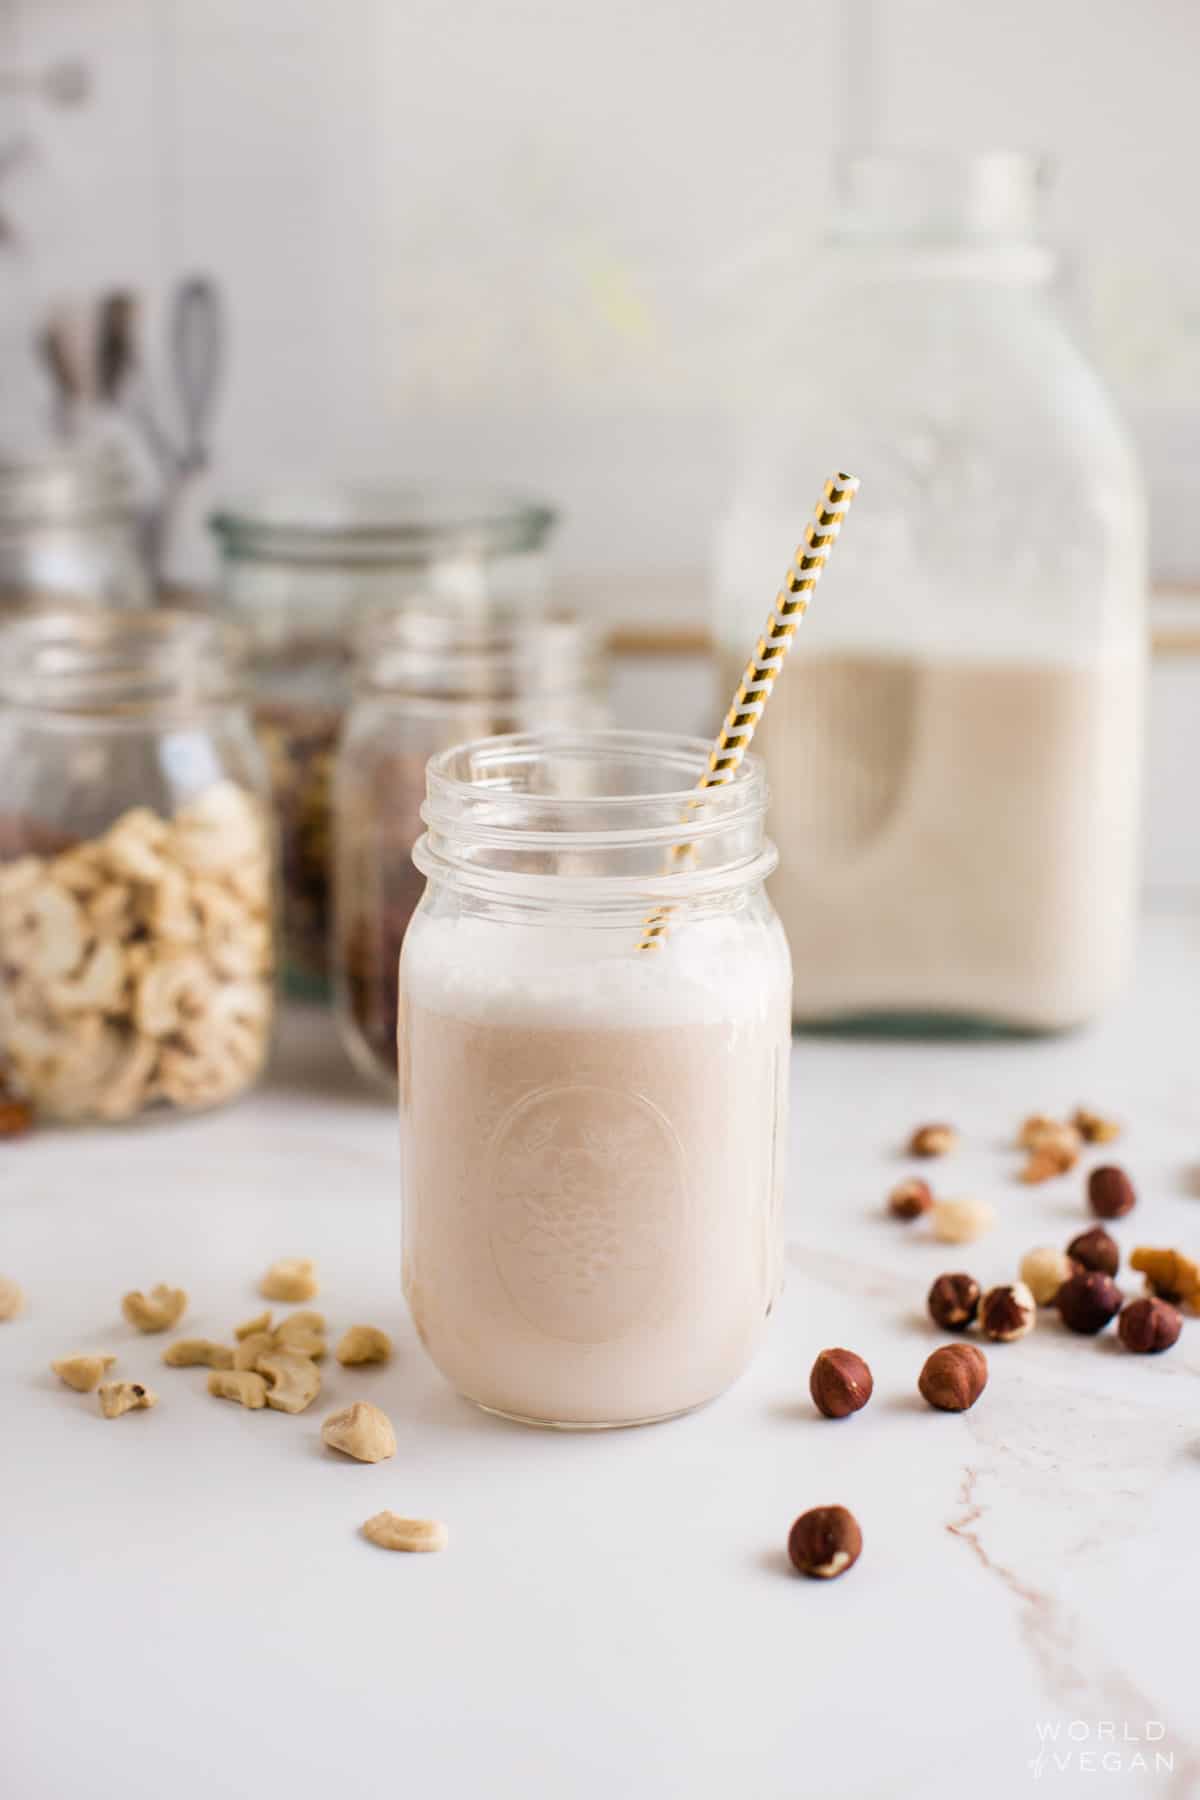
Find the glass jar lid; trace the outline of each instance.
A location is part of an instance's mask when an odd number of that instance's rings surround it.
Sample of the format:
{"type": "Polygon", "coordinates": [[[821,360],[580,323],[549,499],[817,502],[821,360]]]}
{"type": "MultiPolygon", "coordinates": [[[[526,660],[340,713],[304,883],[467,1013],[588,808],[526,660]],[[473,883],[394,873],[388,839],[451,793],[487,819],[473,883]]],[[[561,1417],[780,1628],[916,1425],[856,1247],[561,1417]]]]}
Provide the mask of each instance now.
{"type": "Polygon", "coordinates": [[[111,716],[151,712],[164,708],[230,702],[240,697],[246,658],[245,635],[233,624],[205,613],[163,609],[139,611],[89,610],[28,613],[0,626],[0,704],[61,714],[111,716]]]}
{"type": "Polygon", "coordinates": [[[313,484],[267,490],[216,512],[209,522],[226,555],[232,559],[292,563],[365,563],[418,568],[452,558],[472,557],[485,560],[540,550],[558,517],[554,509],[539,500],[506,490],[414,484],[313,484]]]}

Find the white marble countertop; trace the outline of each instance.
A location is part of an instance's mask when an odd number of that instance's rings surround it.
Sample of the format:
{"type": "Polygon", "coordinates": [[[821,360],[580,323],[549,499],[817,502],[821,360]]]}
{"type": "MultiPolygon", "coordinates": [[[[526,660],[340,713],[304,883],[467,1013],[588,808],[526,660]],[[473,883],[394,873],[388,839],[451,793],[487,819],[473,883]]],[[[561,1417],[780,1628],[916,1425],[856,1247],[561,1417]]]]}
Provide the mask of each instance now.
{"type": "Polygon", "coordinates": [[[1044,1322],[1031,1339],[991,1350],[992,1382],[974,1412],[936,1416],[915,1397],[916,1374],[937,1337],[922,1311],[929,1280],[945,1266],[1010,1279],[1025,1247],[1065,1240],[1086,1223],[1079,1175],[1034,1189],[1018,1185],[1006,1141],[1022,1115],[1087,1102],[1130,1122],[1120,1153],[1143,1197],[1120,1239],[1200,1246],[1200,918],[1148,926],[1135,990],[1100,1030],[1060,1041],[920,1046],[810,1039],[796,1043],[787,1286],[763,1356],[734,1392],[708,1410],[664,1427],[595,1436],[534,1433],[487,1418],[456,1399],[425,1361],[402,1309],[396,1128],[390,1112],[355,1087],[313,1016],[289,1018],[280,1071],[261,1096],[218,1117],[136,1132],[46,1134],[0,1149],[0,1267],[28,1290],[27,1314],[0,1329],[0,1789],[7,1800],[318,1800],[410,1795],[421,1800],[707,1800],[711,1796],[1010,1796],[1018,1792],[1200,1795],[1197,1621],[1200,1616],[1200,1320],[1164,1358],[1140,1359],[1044,1322]],[[205,1370],[169,1371],[119,1317],[120,1293],[164,1279],[189,1288],[194,1331],[219,1337],[254,1308],[257,1273],[289,1252],[318,1258],[330,1324],[377,1321],[397,1334],[399,1354],[386,1370],[329,1373],[326,1393],[308,1415],[250,1414],[205,1396],[205,1370]],[[966,1145],[934,1180],[994,1199],[1000,1223],[983,1243],[950,1251],[880,1214],[909,1127],[938,1116],[958,1123],[966,1145]],[[831,1585],[791,1576],[782,1545],[798,1511],[834,1500],[858,1514],[866,1543],[859,1566],[831,1585]],[[118,1350],[121,1373],[154,1381],[160,1407],[111,1423],[49,1375],[50,1358],[82,1346],[118,1350]],[[397,1458],[365,1468],[321,1452],[320,1417],[353,1396],[378,1398],[398,1425],[397,1458]],[[806,1398],[812,1356],[830,1342],[857,1348],[876,1373],[872,1406],[849,1422],[822,1421],[806,1398]],[[447,1520],[452,1545],[438,1557],[387,1557],[355,1534],[380,1507],[447,1520]]]}

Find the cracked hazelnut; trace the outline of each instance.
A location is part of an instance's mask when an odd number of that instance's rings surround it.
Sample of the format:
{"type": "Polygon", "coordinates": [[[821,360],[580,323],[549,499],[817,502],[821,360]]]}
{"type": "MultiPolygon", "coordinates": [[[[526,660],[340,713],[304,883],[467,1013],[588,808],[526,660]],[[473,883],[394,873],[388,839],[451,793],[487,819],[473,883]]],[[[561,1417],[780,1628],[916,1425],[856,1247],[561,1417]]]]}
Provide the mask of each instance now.
{"type": "Polygon", "coordinates": [[[1127,1303],[1119,1314],[1118,1331],[1121,1341],[1129,1351],[1139,1354],[1154,1354],[1163,1352],[1174,1344],[1180,1335],[1182,1319],[1178,1310],[1168,1302],[1157,1298],[1143,1297],[1127,1303]]]}
{"type": "Polygon", "coordinates": [[[1200,1312],[1200,1266],[1192,1259],[1175,1250],[1141,1246],[1132,1251],[1130,1267],[1146,1276],[1147,1285],[1155,1296],[1173,1303],[1188,1304],[1193,1311],[1200,1312]]]}
{"type": "Polygon", "coordinates": [[[1019,1179],[1026,1185],[1036,1185],[1069,1172],[1078,1162],[1077,1138],[1073,1144],[1063,1141],[1045,1142],[1032,1151],[1020,1173],[1019,1179]]]}
{"type": "Polygon", "coordinates": [[[1020,1264],[1020,1277],[1030,1290],[1038,1306],[1051,1306],[1062,1284],[1074,1272],[1075,1266],[1069,1254],[1050,1246],[1038,1246],[1027,1252],[1020,1264]]]}
{"type": "Polygon", "coordinates": [[[1125,1216],[1133,1210],[1136,1204],[1136,1194],[1132,1183],[1123,1170],[1114,1165],[1104,1165],[1093,1170],[1088,1179],[1088,1200],[1092,1211],[1098,1218],[1117,1219],[1125,1216]]]}
{"type": "Polygon", "coordinates": [[[862,1534],[856,1519],[844,1506],[835,1505],[813,1508],[799,1516],[792,1525],[788,1539],[788,1556],[797,1571],[811,1578],[832,1579],[845,1573],[858,1559],[862,1549],[862,1534]]]}
{"type": "Polygon", "coordinates": [[[1081,1269],[1060,1287],[1056,1303],[1064,1324],[1071,1330],[1081,1334],[1096,1335],[1109,1324],[1121,1308],[1122,1294],[1110,1276],[1098,1270],[1081,1269]]]}
{"type": "Polygon", "coordinates": [[[986,1202],[970,1197],[942,1199],[934,1204],[931,1215],[933,1235],[942,1242],[963,1243],[974,1241],[990,1229],[995,1221],[994,1209],[986,1202]]]}
{"type": "Polygon", "coordinates": [[[913,1177],[901,1182],[892,1189],[888,1197],[887,1208],[892,1217],[905,1221],[913,1220],[929,1210],[933,1205],[933,1195],[928,1183],[921,1179],[913,1177]]]}
{"type": "Polygon", "coordinates": [[[945,1273],[938,1277],[930,1288],[927,1298],[928,1310],[934,1322],[942,1329],[954,1331],[965,1331],[974,1320],[978,1310],[981,1293],[980,1285],[969,1273],[945,1273]]]}
{"type": "Polygon", "coordinates": [[[910,1154],[922,1157],[935,1157],[947,1154],[958,1145],[958,1133],[952,1126],[942,1123],[924,1124],[913,1131],[909,1144],[910,1154]]]}
{"type": "Polygon", "coordinates": [[[873,1380],[869,1367],[862,1358],[845,1349],[834,1348],[822,1351],[814,1362],[810,1377],[810,1391],[814,1404],[826,1418],[835,1419],[843,1418],[863,1408],[872,1396],[873,1380]]]}
{"type": "Polygon", "coordinates": [[[1116,1275],[1120,1261],[1119,1247],[1109,1233],[1101,1227],[1097,1226],[1077,1235],[1067,1246],[1066,1255],[1074,1263],[1085,1270],[1096,1271],[1112,1277],[1116,1275]]]}
{"type": "Polygon", "coordinates": [[[1023,1282],[995,1286],[985,1294],[980,1304],[979,1317],[980,1327],[986,1336],[995,1342],[1011,1342],[1033,1331],[1036,1321],[1036,1302],[1030,1288],[1023,1282]]]}
{"type": "Polygon", "coordinates": [[[950,1412],[962,1412],[972,1407],[985,1389],[988,1377],[987,1359],[979,1349],[969,1343],[941,1346],[928,1357],[921,1371],[918,1384],[921,1395],[935,1409],[950,1412]]]}
{"type": "Polygon", "coordinates": [[[1115,1120],[1085,1107],[1078,1107],[1072,1117],[1072,1123],[1087,1143],[1105,1143],[1113,1141],[1121,1135],[1121,1125],[1115,1120]]]}
{"type": "Polygon", "coordinates": [[[1080,1135],[1075,1126],[1040,1114],[1035,1114],[1025,1120],[1018,1135],[1018,1145],[1033,1152],[1048,1151],[1069,1156],[1074,1159],[1080,1148],[1080,1135]]]}

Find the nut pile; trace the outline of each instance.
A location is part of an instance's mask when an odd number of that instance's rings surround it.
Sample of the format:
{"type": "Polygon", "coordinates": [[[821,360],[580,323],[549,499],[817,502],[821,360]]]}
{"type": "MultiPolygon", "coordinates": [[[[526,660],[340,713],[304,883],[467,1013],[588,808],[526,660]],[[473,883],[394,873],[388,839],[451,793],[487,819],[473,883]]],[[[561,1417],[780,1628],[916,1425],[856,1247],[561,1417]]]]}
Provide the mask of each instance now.
{"type": "Polygon", "coordinates": [[[125,1120],[156,1104],[195,1110],[227,1100],[254,1082],[266,1059],[272,1019],[273,924],[270,831],[257,800],[234,783],[221,780],[166,819],[144,807],[125,813],[102,835],[51,855],[23,855],[0,866],[0,1052],[18,1088],[38,1113],[66,1120],[125,1120]]]}

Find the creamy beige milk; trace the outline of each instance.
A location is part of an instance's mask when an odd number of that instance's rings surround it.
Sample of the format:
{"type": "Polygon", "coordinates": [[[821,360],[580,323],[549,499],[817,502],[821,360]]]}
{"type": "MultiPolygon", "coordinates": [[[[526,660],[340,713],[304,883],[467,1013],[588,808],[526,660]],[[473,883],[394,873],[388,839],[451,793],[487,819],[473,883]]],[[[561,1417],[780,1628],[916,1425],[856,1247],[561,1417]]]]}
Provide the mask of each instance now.
{"type": "Polygon", "coordinates": [[[540,1423],[592,1426],[653,1420],[697,1406],[730,1385],[754,1355],[779,1282],[780,1207],[789,1036],[787,951],[776,920],[755,924],[749,942],[724,918],[677,932],[666,952],[638,955],[625,925],[599,957],[560,931],[430,917],[418,912],[406,940],[402,976],[401,1071],[405,1150],[405,1288],[414,1321],[429,1355],[462,1393],[490,1409],[540,1423]]]}
{"type": "Polygon", "coordinates": [[[1035,1029],[1074,1026],[1100,1010],[1126,971],[1133,930],[1137,853],[1142,674],[1138,654],[1080,665],[927,660],[855,653],[796,655],[755,739],[772,783],[769,827],[781,857],[770,891],[793,950],[795,1017],[803,1022],[884,1013],[957,1015],[1035,1029]]]}

